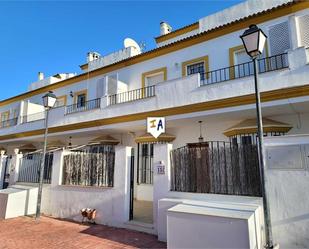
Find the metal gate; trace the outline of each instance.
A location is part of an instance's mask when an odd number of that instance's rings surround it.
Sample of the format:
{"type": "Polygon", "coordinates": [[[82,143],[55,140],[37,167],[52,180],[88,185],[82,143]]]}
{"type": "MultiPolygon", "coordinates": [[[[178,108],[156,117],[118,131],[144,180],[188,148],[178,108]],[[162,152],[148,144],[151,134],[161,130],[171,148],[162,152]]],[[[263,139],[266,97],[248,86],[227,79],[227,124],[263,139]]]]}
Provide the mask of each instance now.
{"type": "Polygon", "coordinates": [[[12,156],[6,156],[3,161],[4,170],[3,179],[3,186],[0,186],[4,189],[5,189],[9,186],[10,172],[11,166],[12,156]]]}
{"type": "Polygon", "coordinates": [[[133,220],[133,216],[134,200],[134,159],[134,148],[132,148],[131,151],[130,174],[130,204],[129,219],[132,220],[133,220]]]}
{"type": "MultiPolygon", "coordinates": [[[[28,153],[30,154],[25,154],[20,160],[19,172],[18,177],[18,182],[24,182],[37,183],[39,182],[39,178],[40,168],[42,157],[42,153],[28,153]]],[[[45,159],[43,178],[43,183],[48,184],[52,183],[51,182],[52,169],[53,161],[53,154],[54,153],[50,152],[46,154],[45,159]]]]}
{"type": "Polygon", "coordinates": [[[257,146],[252,144],[242,145],[234,145],[228,142],[209,141],[204,143],[192,144],[176,149],[171,152],[171,191],[221,194],[238,195],[255,196],[261,196],[259,171],[257,153],[257,146]]]}

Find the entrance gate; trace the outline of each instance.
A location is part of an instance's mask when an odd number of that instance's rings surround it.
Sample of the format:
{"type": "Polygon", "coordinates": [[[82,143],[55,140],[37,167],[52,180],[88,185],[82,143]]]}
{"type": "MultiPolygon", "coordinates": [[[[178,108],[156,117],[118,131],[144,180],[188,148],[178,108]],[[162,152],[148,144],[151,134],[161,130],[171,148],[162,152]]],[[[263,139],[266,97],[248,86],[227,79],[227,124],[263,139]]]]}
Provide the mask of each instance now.
{"type": "Polygon", "coordinates": [[[9,185],[10,174],[11,162],[12,156],[6,156],[4,160],[3,161],[4,170],[3,177],[3,186],[0,186],[4,189],[6,189],[9,185]]]}
{"type": "Polygon", "coordinates": [[[130,171],[130,207],[129,220],[133,220],[133,215],[134,199],[134,159],[135,161],[134,154],[134,148],[131,149],[131,154],[130,171]]]}

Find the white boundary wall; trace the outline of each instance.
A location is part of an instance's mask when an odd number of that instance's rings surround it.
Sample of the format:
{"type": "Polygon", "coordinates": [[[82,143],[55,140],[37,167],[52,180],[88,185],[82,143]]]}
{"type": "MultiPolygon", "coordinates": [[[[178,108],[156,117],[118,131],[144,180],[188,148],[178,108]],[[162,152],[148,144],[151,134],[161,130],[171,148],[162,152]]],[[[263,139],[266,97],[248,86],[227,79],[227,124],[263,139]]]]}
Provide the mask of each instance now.
{"type": "Polygon", "coordinates": [[[96,223],[120,227],[129,220],[129,192],[130,162],[131,148],[123,146],[115,146],[115,162],[114,183],[114,187],[109,188],[93,187],[67,186],[60,185],[62,177],[62,167],[63,155],[68,152],[59,151],[55,153],[54,157],[53,174],[53,178],[50,190],[48,194],[49,198],[45,200],[43,211],[44,213],[55,217],[71,219],[77,221],[81,221],[80,209],[89,207],[97,209],[96,223]]]}
{"type": "Polygon", "coordinates": [[[267,188],[268,192],[273,230],[274,242],[280,244],[280,248],[309,248],[309,200],[308,196],[309,184],[309,135],[292,135],[294,136],[271,137],[265,138],[267,167],[267,188]]]}
{"type": "MultiPolygon", "coordinates": [[[[257,197],[234,196],[210,194],[189,193],[168,191],[170,190],[171,175],[170,168],[171,168],[170,161],[170,153],[172,149],[172,144],[156,144],[154,147],[154,192],[153,194],[154,198],[153,202],[154,208],[154,226],[157,232],[159,241],[168,241],[167,220],[168,210],[178,204],[188,204],[194,206],[209,206],[221,208],[228,210],[238,209],[247,212],[249,211],[254,213],[254,219],[256,223],[256,238],[254,238],[259,249],[263,240],[263,234],[262,230],[263,224],[262,199],[257,197]],[[157,165],[161,162],[165,167],[165,174],[156,174],[157,165]]],[[[213,216],[216,216],[214,212],[213,216]]]]}

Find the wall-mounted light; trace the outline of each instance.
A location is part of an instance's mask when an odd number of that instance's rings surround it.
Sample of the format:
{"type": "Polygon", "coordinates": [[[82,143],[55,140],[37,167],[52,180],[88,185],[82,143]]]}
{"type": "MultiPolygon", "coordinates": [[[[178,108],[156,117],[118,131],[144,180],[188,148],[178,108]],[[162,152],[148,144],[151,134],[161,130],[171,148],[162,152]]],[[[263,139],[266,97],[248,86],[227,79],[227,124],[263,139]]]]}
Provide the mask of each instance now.
{"type": "Polygon", "coordinates": [[[70,95],[73,99],[74,95],[72,91],[71,92],[70,90],[70,95]]]}

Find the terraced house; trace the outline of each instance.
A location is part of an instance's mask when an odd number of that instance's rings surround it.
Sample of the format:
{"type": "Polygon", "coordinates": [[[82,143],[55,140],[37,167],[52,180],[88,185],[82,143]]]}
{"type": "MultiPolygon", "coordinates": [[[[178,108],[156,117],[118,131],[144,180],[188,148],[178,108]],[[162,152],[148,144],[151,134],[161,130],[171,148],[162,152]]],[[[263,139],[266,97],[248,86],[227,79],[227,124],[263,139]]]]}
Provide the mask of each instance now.
{"type": "MultiPolygon", "coordinates": [[[[199,201],[212,199],[254,204],[257,208],[261,205],[256,152],[256,137],[257,133],[253,76],[253,63],[243,47],[240,36],[251,24],[257,24],[268,37],[264,51],[258,60],[264,130],[266,137],[309,133],[309,2],[280,0],[262,1],[249,0],[240,4],[205,17],[185,27],[173,30],[167,22],[160,22],[160,35],[155,38],[157,47],[144,53],[132,39],[125,40],[125,47],[109,55],[101,55],[96,52],[88,52],[85,64],[81,62],[82,74],[60,73],[46,77],[39,72],[38,81],[31,84],[28,91],[0,102],[1,124],[0,135],[1,159],[2,167],[0,184],[6,187],[12,185],[26,186],[30,189],[38,180],[38,170],[44,133],[45,110],[42,101],[42,96],[51,90],[57,97],[56,107],[50,111],[48,145],[48,155],[45,159],[43,201],[43,213],[58,217],[80,219],[80,209],[89,207],[97,210],[96,222],[117,226],[122,226],[158,234],[160,239],[166,240],[166,208],[173,203],[172,198],[192,198],[199,201]],[[166,117],[166,132],[156,139],[146,132],[146,117],[166,117]],[[163,174],[157,171],[157,165],[165,166],[163,174]],[[165,198],[167,202],[159,202],[165,198]]],[[[257,236],[249,243],[261,248],[263,236],[257,236]]],[[[274,234],[279,238],[287,235],[275,230],[274,234]]],[[[185,212],[186,208],[182,207],[174,212],[185,212]]],[[[29,207],[27,212],[33,212],[33,208],[29,207]]]]}

